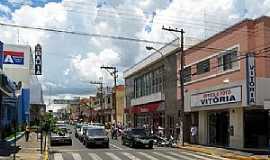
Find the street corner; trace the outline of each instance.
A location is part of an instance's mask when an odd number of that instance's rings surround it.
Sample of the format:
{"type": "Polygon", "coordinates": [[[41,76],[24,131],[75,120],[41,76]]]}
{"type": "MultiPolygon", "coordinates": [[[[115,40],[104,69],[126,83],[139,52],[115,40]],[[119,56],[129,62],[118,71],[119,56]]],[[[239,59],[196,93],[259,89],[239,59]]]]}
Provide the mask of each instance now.
{"type": "Polygon", "coordinates": [[[213,150],[201,147],[191,145],[187,144],[189,145],[180,146],[182,145],[177,145],[177,148],[191,151],[196,152],[204,153],[210,155],[215,155],[215,151],[214,153],[213,150]]]}

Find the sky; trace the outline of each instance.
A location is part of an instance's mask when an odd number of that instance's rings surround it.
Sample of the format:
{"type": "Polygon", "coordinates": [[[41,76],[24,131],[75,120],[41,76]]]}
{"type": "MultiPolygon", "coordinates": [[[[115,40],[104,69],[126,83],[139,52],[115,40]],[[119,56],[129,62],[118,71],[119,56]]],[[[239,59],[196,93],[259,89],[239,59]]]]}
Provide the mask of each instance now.
{"type": "MultiPolygon", "coordinates": [[[[68,0],[0,0],[0,22],[5,23],[78,32],[93,34],[125,37],[167,43],[175,39],[177,35],[163,31],[161,26],[177,28],[183,28],[185,32],[185,44],[190,45],[194,44],[208,37],[245,18],[255,18],[265,15],[270,15],[270,0],[178,0],[68,0]]],[[[124,84],[122,72],[130,67],[151,53],[145,49],[145,46],[152,46],[156,48],[162,47],[162,45],[153,43],[140,43],[133,41],[119,40],[107,38],[50,32],[0,26],[0,40],[5,43],[18,44],[27,44],[33,47],[39,42],[43,48],[43,75],[39,77],[45,94],[45,100],[56,98],[70,98],[72,97],[94,95],[96,91],[96,86],[89,84],[89,81],[102,81],[109,86],[113,83],[112,77],[105,70],[100,70],[101,65],[116,66],[118,70],[118,84],[124,84]]]]}

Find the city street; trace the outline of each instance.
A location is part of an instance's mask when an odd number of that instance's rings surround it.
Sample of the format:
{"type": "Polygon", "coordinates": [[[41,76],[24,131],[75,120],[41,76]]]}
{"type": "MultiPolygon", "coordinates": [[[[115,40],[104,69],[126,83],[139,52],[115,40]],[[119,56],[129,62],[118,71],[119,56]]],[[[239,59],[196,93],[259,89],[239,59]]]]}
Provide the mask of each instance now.
{"type": "Polygon", "coordinates": [[[110,160],[129,160],[127,159],[134,160],[194,160],[198,159],[203,160],[224,160],[227,158],[224,158],[198,153],[182,150],[176,148],[154,147],[154,149],[130,148],[121,144],[121,140],[110,140],[110,149],[102,148],[86,148],[73,134],[72,136],[73,142],[73,146],[54,146],[49,148],[49,159],[52,160],[110,160]]]}

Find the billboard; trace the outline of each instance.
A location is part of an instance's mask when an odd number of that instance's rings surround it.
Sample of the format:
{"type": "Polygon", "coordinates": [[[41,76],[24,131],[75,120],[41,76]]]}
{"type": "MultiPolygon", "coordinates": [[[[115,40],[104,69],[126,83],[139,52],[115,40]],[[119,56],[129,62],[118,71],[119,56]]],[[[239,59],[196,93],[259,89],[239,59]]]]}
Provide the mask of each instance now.
{"type": "Polygon", "coordinates": [[[4,59],[3,63],[6,64],[22,65],[24,65],[24,52],[18,51],[4,51],[4,59]]]}

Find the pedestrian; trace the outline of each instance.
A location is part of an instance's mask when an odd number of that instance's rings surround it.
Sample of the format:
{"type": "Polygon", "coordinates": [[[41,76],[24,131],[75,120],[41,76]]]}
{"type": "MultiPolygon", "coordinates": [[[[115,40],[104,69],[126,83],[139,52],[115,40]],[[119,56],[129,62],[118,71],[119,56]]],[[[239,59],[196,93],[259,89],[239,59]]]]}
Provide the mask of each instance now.
{"type": "Polygon", "coordinates": [[[197,134],[197,126],[193,124],[191,127],[190,133],[191,131],[191,142],[192,144],[196,144],[197,134]]]}
{"type": "Polygon", "coordinates": [[[25,139],[27,143],[29,139],[30,129],[29,125],[27,124],[25,128],[25,139]]]}

